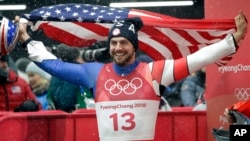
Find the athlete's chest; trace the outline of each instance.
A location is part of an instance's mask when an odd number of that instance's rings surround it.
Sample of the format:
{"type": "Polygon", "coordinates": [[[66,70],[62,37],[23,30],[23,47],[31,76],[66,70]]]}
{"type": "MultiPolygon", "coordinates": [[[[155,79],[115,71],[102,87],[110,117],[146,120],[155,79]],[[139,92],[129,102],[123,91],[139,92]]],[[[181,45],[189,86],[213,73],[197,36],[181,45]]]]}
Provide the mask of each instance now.
{"type": "Polygon", "coordinates": [[[152,80],[152,76],[150,75],[149,70],[144,67],[140,66],[138,66],[138,68],[134,71],[128,75],[124,76],[122,76],[115,74],[111,67],[102,69],[102,70],[99,77],[97,85],[96,94],[96,100],[106,101],[107,100],[119,101],[120,100],[125,100],[146,99],[154,99],[157,97],[153,88],[152,80]]]}

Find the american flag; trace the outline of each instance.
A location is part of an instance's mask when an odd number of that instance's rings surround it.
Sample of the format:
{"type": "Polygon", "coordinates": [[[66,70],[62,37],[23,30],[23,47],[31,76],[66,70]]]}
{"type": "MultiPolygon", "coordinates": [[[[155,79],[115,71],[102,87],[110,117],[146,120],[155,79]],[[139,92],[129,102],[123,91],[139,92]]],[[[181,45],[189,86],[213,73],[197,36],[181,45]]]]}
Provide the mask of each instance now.
{"type": "MultiPolygon", "coordinates": [[[[108,32],[114,22],[131,17],[140,17],[144,24],[143,28],[139,31],[139,48],[155,60],[166,59],[176,59],[192,53],[207,45],[217,42],[224,38],[227,34],[235,32],[235,24],[233,19],[180,19],[165,15],[144,10],[119,8],[114,8],[106,6],[83,4],[75,4],[62,4],[42,7],[34,10],[28,14],[22,15],[26,18],[33,24],[32,30],[36,31],[42,29],[47,37],[66,44],[70,46],[84,47],[89,46],[98,41],[105,41],[107,38],[108,32]]],[[[228,56],[216,63],[222,65],[226,64],[228,60],[230,60],[232,56],[228,56]]]]}
{"type": "Polygon", "coordinates": [[[19,86],[12,86],[11,89],[13,94],[20,94],[21,92],[21,87],[19,86]]]}

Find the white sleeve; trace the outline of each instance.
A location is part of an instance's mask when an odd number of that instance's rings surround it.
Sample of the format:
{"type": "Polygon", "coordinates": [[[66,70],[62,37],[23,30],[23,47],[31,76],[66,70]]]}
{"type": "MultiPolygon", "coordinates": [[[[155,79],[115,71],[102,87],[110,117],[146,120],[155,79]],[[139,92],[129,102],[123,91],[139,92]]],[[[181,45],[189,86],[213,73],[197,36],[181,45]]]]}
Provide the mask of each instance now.
{"type": "Polygon", "coordinates": [[[30,41],[27,45],[27,48],[29,56],[30,59],[37,62],[42,62],[44,60],[53,59],[57,59],[57,57],[53,55],[53,54],[49,52],[41,41],[35,41],[34,40],[30,41]]]}
{"type": "Polygon", "coordinates": [[[196,52],[188,56],[187,57],[188,66],[189,70],[190,73],[194,72],[209,64],[213,63],[225,57],[234,53],[235,53],[236,49],[234,42],[233,35],[227,35],[226,38],[217,43],[213,44],[203,48],[196,52]]]}

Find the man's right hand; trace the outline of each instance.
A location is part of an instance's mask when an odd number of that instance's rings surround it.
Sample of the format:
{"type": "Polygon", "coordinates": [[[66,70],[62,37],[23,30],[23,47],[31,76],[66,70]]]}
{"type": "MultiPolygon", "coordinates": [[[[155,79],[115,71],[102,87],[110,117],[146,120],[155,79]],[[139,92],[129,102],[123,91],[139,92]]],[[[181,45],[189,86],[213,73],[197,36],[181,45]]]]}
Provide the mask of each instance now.
{"type": "Polygon", "coordinates": [[[18,24],[19,29],[19,33],[18,37],[20,42],[23,42],[30,38],[30,37],[27,32],[27,25],[28,21],[25,19],[21,18],[18,16],[16,16],[14,22],[18,24]]]}

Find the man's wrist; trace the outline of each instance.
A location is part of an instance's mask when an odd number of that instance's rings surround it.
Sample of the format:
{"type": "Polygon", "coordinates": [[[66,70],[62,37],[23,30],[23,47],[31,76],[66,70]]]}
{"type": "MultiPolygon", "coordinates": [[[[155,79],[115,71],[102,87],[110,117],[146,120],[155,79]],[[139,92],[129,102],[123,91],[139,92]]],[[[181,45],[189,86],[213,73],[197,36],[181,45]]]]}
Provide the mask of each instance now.
{"type": "Polygon", "coordinates": [[[29,38],[22,43],[22,48],[26,48],[28,44],[32,41],[32,38],[31,37],[29,38]]]}
{"type": "Polygon", "coordinates": [[[238,48],[239,47],[233,34],[231,36],[233,37],[233,41],[234,41],[235,48],[238,48]]]}

